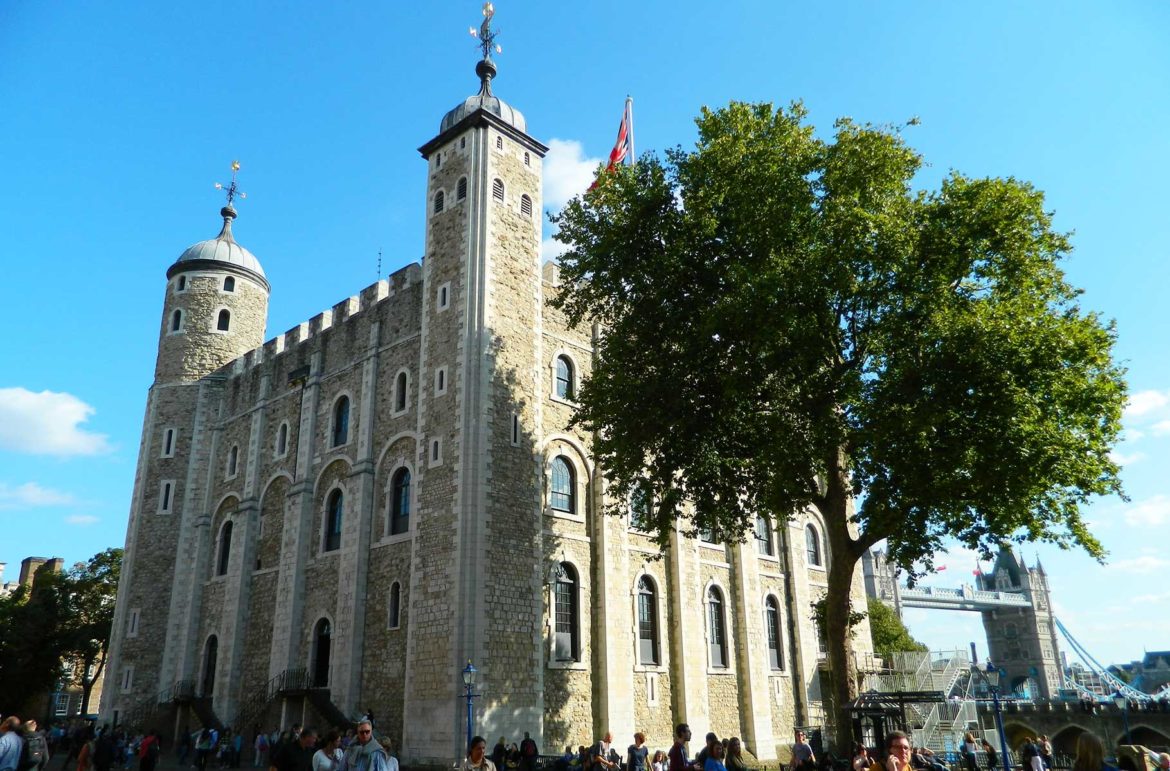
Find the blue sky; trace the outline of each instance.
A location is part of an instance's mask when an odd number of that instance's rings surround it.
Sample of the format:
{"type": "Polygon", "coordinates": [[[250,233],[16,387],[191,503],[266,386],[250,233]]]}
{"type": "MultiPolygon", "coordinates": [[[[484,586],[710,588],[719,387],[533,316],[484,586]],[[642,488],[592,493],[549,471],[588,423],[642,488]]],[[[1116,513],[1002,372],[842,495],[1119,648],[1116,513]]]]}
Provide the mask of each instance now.
{"type": "MultiPolygon", "coordinates": [[[[5,162],[0,251],[0,523],[0,555],[11,581],[22,557],[60,555],[70,563],[123,541],[146,393],[152,377],[166,269],[186,246],[219,232],[217,180],[227,182],[232,158],[243,164],[237,238],[260,258],[273,285],[268,336],[278,334],[375,281],[378,250],[386,273],[422,256],[425,168],[416,149],[436,134],[441,115],[475,90],[475,47],[466,30],[480,21],[479,2],[437,3],[0,3],[0,148],[5,162]]],[[[1059,228],[1076,232],[1067,274],[1085,290],[1084,305],[1118,321],[1118,356],[1128,367],[1133,398],[1119,455],[1132,502],[1097,501],[1088,514],[1111,556],[1106,567],[1078,554],[1036,549],[1051,574],[1059,616],[1100,659],[1126,661],[1170,644],[1170,472],[1170,367],[1165,359],[1165,290],[1170,224],[1164,188],[1170,173],[1170,3],[1128,2],[558,3],[502,0],[495,10],[502,46],[495,92],[525,113],[531,134],[552,147],[545,169],[546,204],[554,209],[587,185],[594,165],[610,150],[626,94],[635,99],[635,140],[638,153],[693,143],[695,113],[733,100],[804,101],[814,123],[826,131],[838,115],[880,123],[922,119],[907,137],[929,162],[920,184],[931,187],[952,168],[970,175],[1015,175],[1046,191],[1059,228]]],[[[939,649],[983,640],[976,617],[912,611],[908,617],[914,634],[939,649]]],[[[970,580],[974,558],[957,550],[936,583],[970,580]]]]}

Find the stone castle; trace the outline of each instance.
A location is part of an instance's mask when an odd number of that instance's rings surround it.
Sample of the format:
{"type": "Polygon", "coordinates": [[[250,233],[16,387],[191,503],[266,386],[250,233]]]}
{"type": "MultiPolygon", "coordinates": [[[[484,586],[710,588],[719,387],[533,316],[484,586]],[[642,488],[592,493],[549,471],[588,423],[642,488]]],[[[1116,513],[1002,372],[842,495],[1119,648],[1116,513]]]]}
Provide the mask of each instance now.
{"type": "MultiPolygon", "coordinates": [[[[762,517],[747,544],[717,544],[687,537],[680,524],[665,555],[638,528],[639,504],[625,518],[600,515],[608,490],[585,433],[568,429],[576,389],[594,357],[593,330],[572,328],[546,301],[559,290],[555,264],[540,265],[541,166],[547,147],[529,135],[523,115],[491,93],[496,68],[487,56],[477,64],[480,91],[443,116],[438,134],[419,149],[427,167],[425,257],[272,340],[264,342],[269,283],[258,259],[235,241],[230,199],[219,236],[188,248],[167,271],[155,377],[147,399],[102,719],[153,724],[168,733],[216,721],[250,731],[253,725],[325,724],[371,711],[406,761],[447,763],[464,753],[465,709],[461,672],[470,660],[479,671],[474,731],[490,738],[531,732],[545,753],[592,742],[608,729],[622,741],[639,729],[653,747],[668,748],[675,723],[688,720],[695,734],[737,735],[762,760],[786,753],[794,727],[823,723],[826,661],[809,606],[827,586],[824,528],[813,512],[777,522],[762,517]]],[[[869,647],[868,624],[854,642],[869,647]]],[[[859,575],[855,602],[865,604],[859,575]]]]}

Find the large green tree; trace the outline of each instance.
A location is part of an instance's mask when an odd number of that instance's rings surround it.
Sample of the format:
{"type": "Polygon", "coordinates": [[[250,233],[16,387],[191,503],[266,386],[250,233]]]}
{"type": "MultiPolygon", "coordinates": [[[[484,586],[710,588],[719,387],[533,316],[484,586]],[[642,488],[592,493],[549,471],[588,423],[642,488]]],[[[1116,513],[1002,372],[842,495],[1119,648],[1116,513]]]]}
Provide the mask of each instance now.
{"type": "Polygon", "coordinates": [[[29,700],[52,691],[55,685],[65,679],[74,681],[83,688],[82,714],[88,714],[90,694],[105,665],[113,618],[114,604],[122,559],[122,549],[107,549],[65,573],[54,572],[50,565],[42,566],[29,585],[20,587],[10,595],[0,600],[0,667],[0,714],[11,714],[30,706],[29,700]]]}
{"type": "MultiPolygon", "coordinates": [[[[835,706],[843,709],[857,689],[849,623],[856,613],[849,601],[856,563],[868,548],[886,539],[889,559],[906,571],[928,569],[948,537],[985,552],[1005,539],[1046,541],[1104,556],[1080,514],[1090,496],[1121,493],[1117,466],[1110,458],[1126,396],[1123,372],[1113,361],[1114,327],[1080,306],[1058,263],[1071,249],[1067,235],[1054,231],[1040,192],[1020,180],[947,175],[937,189],[918,192],[912,186],[923,159],[904,142],[901,129],[838,120],[831,138],[818,137],[801,108],[735,103],[699,116],[697,145],[605,174],[596,188],[570,202],[555,220],[567,249],[561,259],[562,292],[553,302],[575,324],[599,323],[604,332],[594,366],[580,389],[575,423],[594,433],[594,452],[619,502],[640,484],[654,492],[651,526],[664,548],[678,518],[690,535],[705,529],[726,540],[743,539],[759,511],[783,518],[811,508],[824,520],[829,553],[826,623],[835,706]]],[[[838,738],[847,739],[848,724],[838,712],[838,738]]]]}

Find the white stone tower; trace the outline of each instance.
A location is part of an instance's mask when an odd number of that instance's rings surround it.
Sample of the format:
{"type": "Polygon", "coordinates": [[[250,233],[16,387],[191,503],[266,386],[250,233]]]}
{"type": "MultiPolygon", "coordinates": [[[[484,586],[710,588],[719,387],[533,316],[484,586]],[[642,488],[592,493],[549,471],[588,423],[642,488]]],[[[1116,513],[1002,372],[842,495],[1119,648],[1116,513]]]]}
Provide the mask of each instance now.
{"type": "Polygon", "coordinates": [[[134,703],[152,703],[157,693],[174,684],[184,673],[184,647],[172,638],[187,631],[172,623],[178,608],[189,608],[205,550],[206,517],[197,517],[205,492],[208,459],[213,455],[210,426],[216,417],[212,406],[223,378],[207,377],[264,341],[269,285],[258,259],[234,240],[231,225],[237,214],[230,201],[236,190],[232,182],[228,204],[221,211],[223,226],[217,237],[191,245],[168,269],[154,381],[148,395],[125,546],[125,557],[112,633],[109,678],[114,686],[103,690],[102,712],[116,718],[134,703]],[[199,520],[194,528],[183,526],[192,520],[199,520]]]}
{"type": "Polygon", "coordinates": [[[524,116],[491,93],[496,68],[491,59],[490,8],[485,8],[484,57],[476,66],[481,89],[442,117],[438,135],[419,149],[428,164],[426,250],[423,271],[422,373],[427,380],[444,367],[454,391],[454,405],[436,398],[432,409],[422,404],[427,498],[415,549],[422,561],[413,594],[446,609],[413,620],[405,711],[418,717],[403,740],[431,757],[463,756],[464,713],[459,698],[459,672],[470,659],[480,668],[479,724],[487,736],[531,730],[538,736],[543,710],[540,610],[542,601],[539,467],[532,437],[536,433],[540,318],[542,309],[540,261],[541,161],[547,148],[527,134],[524,116]],[[515,564],[484,557],[518,550],[515,564]]]}

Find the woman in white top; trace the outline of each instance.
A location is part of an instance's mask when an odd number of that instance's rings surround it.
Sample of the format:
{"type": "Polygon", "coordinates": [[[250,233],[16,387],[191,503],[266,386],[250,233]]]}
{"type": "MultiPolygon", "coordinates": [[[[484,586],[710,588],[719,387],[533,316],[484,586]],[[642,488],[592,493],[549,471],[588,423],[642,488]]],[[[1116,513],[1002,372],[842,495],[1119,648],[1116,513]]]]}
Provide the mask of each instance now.
{"type": "Polygon", "coordinates": [[[312,761],[313,771],[337,771],[342,757],[340,746],[341,736],[336,730],[328,731],[322,738],[319,748],[313,756],[312,761]]]}
{"type": "Polygon", "coordinates": [[[468,750],[468,755],[460,767],[461,771],[496,771],[496,767],[491,760],[486,757],[486,740],[479,736],[474,736],[470,744],[468,750]]]}

